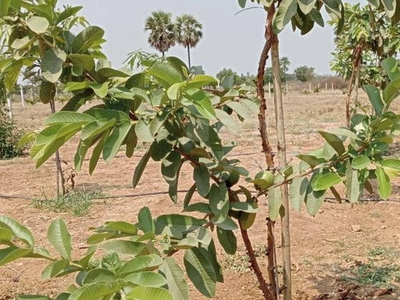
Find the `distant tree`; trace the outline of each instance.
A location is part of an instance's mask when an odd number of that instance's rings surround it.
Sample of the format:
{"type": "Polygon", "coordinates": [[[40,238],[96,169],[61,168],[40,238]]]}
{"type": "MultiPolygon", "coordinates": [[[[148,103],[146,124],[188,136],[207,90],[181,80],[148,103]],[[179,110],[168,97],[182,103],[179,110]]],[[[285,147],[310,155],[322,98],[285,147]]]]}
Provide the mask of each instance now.
{"type": "Polygon", "coordinates": [[[300,66],[294,70],[294,74],[295,74],[297,80],[304,82],[306,82],[310,81],[315,78],[314,67],[304,66],[300,66]]]}
{"type": "Polygon", "coordinates": [[[148,41],[150,45],[162,53],[163,58],[166,52],[176,43],[177,37],[176,25],[172,21],[172,17],[171,13],[160,11],[155,11],[146,19],[145,24],[145,31],[149,31],[148,41]]]}
{"type": "MultiPolygon", "coordinates": [[[[287,57],[283,57],[279,60],[280,62],[280,70],[281,82],[286,82],[287,80],[288,73],[287,73],[289,69],[290,63],[289,59],[287,57]]],[[[267,83],[272,83],[273,77],[272,69],[271,67],[267,67],[265,71],[264,80],[267,83]]]]}
{"type": "Polygon", "coordinates": [[[240,77],[236,72],[229,68],[229,69],[224,68],[219,72],[218,72],[216,76],[221,82],[224,77],[232,76],[233,78],[233,82],[235,85],[240,84],[240,77]]]}
{"type": "Polygon", "coordinates": [[[195,75],[201,75],[205,74],[205,71],[204,71],[202,66],[200,65],[198,66],[193,66],[190,68],[190,72],[195,75]]]}
{"type": "Polygon", "coordinates": [[[177,38],[177,42],[187,48],[188,60],[188,65],[190,69],[191,63],[190,48],[194,48],[198,43],[203,36],[202,29],[202,25],[196,18],[191,15],[187,14],[183,14],[177,18],[176,22],[177,38]]]}

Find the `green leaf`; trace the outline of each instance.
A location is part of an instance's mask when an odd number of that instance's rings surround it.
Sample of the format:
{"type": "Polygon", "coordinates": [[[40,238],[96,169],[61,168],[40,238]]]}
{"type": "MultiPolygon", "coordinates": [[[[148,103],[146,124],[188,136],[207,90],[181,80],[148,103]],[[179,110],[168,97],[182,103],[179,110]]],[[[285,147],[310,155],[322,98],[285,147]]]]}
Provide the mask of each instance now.
{"type": "Polygon", "coordinates": [[[105,296],[111,295],[117,292],[121,289],[121,287],[118,283],[114,282],[97,282],[87,285],[82,286],[84,287],[79,288],[72,293],[68,299],[69,300],[86,300],[101,299],[105,296]]]}
{"type": "Polygon", "coordinates": [[[69,92],[73,91],[82,90],[88,88],[90,86],[90,82],[86,81],[81,81],[83,82],[69,82],[65,85],[64,90],[65,92],[69,92]]]}
{"type": "Polygon", "coordinates": [[[314,8],[313,8],[308,15],[312,20],[313,21],[319,25],[320,27],[324,27],[325,23],[324,22],[323,17],[319,10],[314,8]]]}
{"type": "Polygon", "coordinates": [[[96,43],[98,43],[103,38],[104,34],[104,30],[99,27],[95,26],[88,26],[77,35],[74,39],[71,45],[72,53],[81,54],[83,54],[89,49],[96,43]]]}
{"type": "Polygon", "coordinates": [[[178,238],[182,238],[184,233],[190,232],[196,230],[207,222],[204,220],[197,219],[193,217],[174,214],[169,215],[163,215],[156,218],[155,221],[156,233],[157,235],[166,233],[178,238]]]}
{"type": "Polygon", "coordinates": [[[353,169],[360,170],[367,168],[370,164],[371,162],[369,158],[367,156],[363,155],[357,155],[352,161],[352,165],[351,165],[353,169]]]}
{"type": "Polygon", "coordinates": [[[239,102],[233,101],[229,101],[226,105],[232,109],[234,111],[241,117],[244,119],[249,119],[252,117],[251,112],[248,108],[239,102]]]}
{"type": "Polygon", "coordinates": [[[42,81],[40,86],[39,97],[41,102],[45,104],[47,104],[51,102],[49,101],[53,101],[56,93],[56,89],[55,84],[47,81],[42,81]]]}
{"type": "Polygon", "coordinates": [[[71,242],[71,237],[65,224],[63,220],[59,219],[53,221],[49,227],[47,237],[50,242],[53,246],[63,258],[71,260],[71,253],[72,249],[71,242]]]}
{"type": "Polygon", "coordinates": [[[116,274],[110,270],[102,268],[95,268],[97,269],[93,269],[88,272],[87,273],[82,282],[83,286],[91,283],[100,282],[115,282],[116,280],[116,274]]]}
{"type": "Polygon", "coordinates": [[[13,90],[18,78],[20,74],[21,69],[23,66],[23,61],[21,60],[16,60],[18,61],[14,61],[6,68],[8,69],[2,71],[7,73],[7,75],[4,79],[4,84],[6,88],[8,91],[12,91],[13,90]]]}
{"type": "MultiPolygon", "coordinates": [[[[18,50],[28,47],[32,43],[32,39],[29,38],[29,36],[25,36],[25,37],[18,39],[16,39],[12,42],[11,47],[12,48],[18,50]]],[[[22,61],[21,62],[22,64],[22,61]]]]}
{"type": "Polygon", "coordinates": [[[313,155],[307,155],[299,154],[301,155],[297,155],[297,159],[298,158],[303,161],[310,165],[313,168],[318,165],[324,162],[324,160],[313,155]]]}
{"type": "Polygon", "coordinates": [[[188,276],[193,283],[197,290],[207,297],[214,297],[216,289],[216,275],[213,267],[210,262],[199,249],[193,248],[185,251],[184,259],[184,263],[188,276]]]}
{"type": "Polygon", "coordinates": [[[210,188],[210,174],[208,170],[208,168],[203,165],[199,165],[201,166],[196,166],[193,170],[193,179],[195,182],[198,193],[203,197],[205,197],[209,194],[210,188]]]}
{"type": "Polygon", "coordinates": [[[211,220],[212,223],[220,228],[224,229],[225,230],[234,230],[238,229],[238,225],[237,224],[230,216],[221,214],[213,217],[211,220]]]}
{"type": "Polygon", "coordinates": [[[180,267],[175,261],[175,260],[170,257],[166,257],[163,263],[160,267],[159,270],[165,277],[167,281],[168,289],[173,296],[175,300],[189,300],[189,290],[187,282],[186,282],[184,274],[180,267]]]}
{"type": "MultiPolygon", "coordinates": [[[[155,267],[154,263],[155,263],[154,257],[150,255],[141,255],[143,256],[138,256],[128,261],[123,265],[119,269],[117,273],[120,276],[125,276],[129,274],[134,273],[145,270],[147,270],[150,268],[155,267]]],[[[162,263],[162,259],[160,259],[160,264],[162,263]]]]}
{"type": "Polygon", "coordinates": [[[4,18],[3,17],[8,15],[9,9],[11,4],[11,0],[3,0],[0,4],[0,18],[4,18]]]}
{"type": "Polygon", "coordinates": [[[89,86],[99,98],[105,98],[107,95],[109,90],[108,89],[108,82],[105,82],[101,84],[96,83],[92,82],[89,85],[89,86]]]}
{"type": "Polygon", "coordinates": [[[199,202],[197,203],[196,203],[186,206],[184,209],[185,212],[192,212],[194,211],[202,213],[212,213],[209,204],[200,202],[199,202]]]}
{"type": "Polygon", "coordinates": [[[153,142],[154,138],[153,134],[150,129],[149,124],[148,126],[144,120],[139,120],[136,125],[135,128],[135,132],[139,140],[143,141],[144,142],[153,142]]]}
{"type": "Polygon", "coordinates": [[[19,295],[14,299],[17,300],[52,300],[52,299],[45,296],[37,295],[19,295]]]}
{"type": "Polygon", "coordinates": [[[219,227],[217,227],[217,236],[220,243],[223,248],[227,254],[231,254],[232,255],[236,253],[237,249],[237,240],[235,234],[230,230],[225,230],[219,227]]]}
{"type": "Polygon", "coordinates": [[[155,232],[155,225],[150,211],[148,207],[144,207],[140,209],[138,216],[138,222],[141,230],[146,233],[147,232],[155,232]]]}
{"type": "Polygon", "coordinates": [[[45,120],[45,125],[50,125],[62,123],[88,123],[96,120],[95,119],[95,118],[87,114],[75,112],[70,112],[65,111],[61,112],[58,112],[51,115],[45,120]]]}
{"type": "Polygon", "coordinates": [[[45,18],[36,16],[32,16],[29,20],[26,21],[26,25],[28,26],[30,30],[37,34],[41,34],[46,32],[49,26],[49,21],[45,18]]]}
{"type": "Polygon", "coordinates": [[[282,31],[285,27],[291,20],[294,15],[296,15],[297,11],[297,0],[283,0],[280,4],[273,18],[274,32],[277,34],[282,31]]]}
{"type": "Polygon", "coordinates": [[[378,192],[380,197],[385,200],[390,196],[392,188],[389,177],[384,170],[384,169],[378,166],[377,165],[377,169],[375,171],[378,181],[378,192]]]}
{"type": "Polygon", "coordinates": [[[97,71],[97,73],[98,75],[107,79],[114,77],[118,77],[123,78],[129,77],[129,74],[126,73],[121,71],[106,67],[107,68],[102,68],[97,71]]]}
{"type": "Polygon", "coordinates": [[[136,255],[142,251],[146,246],[145,244],[138,242],[122,240],[113,240],[105,243],[101,246],[103,249],[117,252],[118,253],[132,255],[136,255]]]}
{"type": "Polygon", "coordinates": [[[236,123],[231,116],[224,111],[220,109],[215,109],[216,116],[219,121],[230,130],[235,134],[238,134],[239,130],[239,128],[236,123]]]}
{"type": "Polygon", "coordinates": [[[342,182],[342,180],[340,176],[336,173],[328,173],[321,176],[315,176],[313,181],[312,182],[313,190],[316,191],[323,191],[341,182],[342,182]]]}
{"type": "Polygon", "coordinates": [[[191,78],[188,82],[185,87],[186,90],[193,88],[201,88],[210,85],[216,85],[218,84],[218,80],[211,76],[207,75],[195,75],[195,76],[191,78]]]}
{"type": "Polygon", "coordinates": [[[383,68],[384,68],[390,79],[390,80],[394,80],[395,79],[400,78],[400,71],[398,67],[398,63],[396,59],[393,57],[389,57],[385,59],[384,59],[381,64],[383,68]]]}
{"type": "Polygon", "coordinates": [[[211,210],[215,216],[227,216],[227,215],[229,211],[229,201],[228,192],[227,188],[225,184],[220,183],[219,185],[215,184],[212,185],[209,194],[209,201],[211,210]]]}
{"type": "Polygon", "coordinates": [[[230,210],[234,211],[238,211],[250,213],[257,213],[258,211],[258,209],[256,205],[252,203],[248,202],[230,202],[230,210]]]}
{"type": "Polygon", "coordinates": [[[139,286],[134,288],[126,295],[128,300],[132,299],[133,300],[161,300],[159,299],[168,300],[174,300],[174,299],[172,295],[168,290],[161,288],[151,287],[139,286]]]}
{"type": "Polygon", "coordinates": [[[397,78],[397,79],[390,81],[383,91],[383,100],[387,103],[385,104],[390,104],[395,98],[399,96],[400,92],[400,78],[397,78]]]}
{"type": "MultiPolygon", "coordinates": [[[[216,117],[216,115],[211,101],[207,94],[203,91],[201,90],[193,89],[187,92],[187,99],[191,101],[191,102],[199,113],[200,113],[200,115],[209,120],[214,120],[216,117]]],[[[182,102],[183,105],[186,102],[182,102]]]]}
{"type": "Polygon", "coordinates": [[[292,207],[295,211],[300,212],[302,207],[302,204],[305,200],[306,194],[307,196],[308,184],[308,179],[305,177],[295,177],[289,187],[289,199],[292,207]]]}
{"type": "Polygon", "coordinates": [[[99,119],[101,120],[96,120],[85,125],[82,130],[81,133],[81,140],[90,144],[98,135],[102,134],[106,131],[107,131],[117,123],[118,122],[114,119],[109,120],[105,119],[99,119]]]}
{"type": "Polygon", "coordinates": [[[172,201],[175,203],[177,202],[177,191],[180,169],[182,165],[182,161],[180,153],[176,151],[172,151],[166,158],[162,160],[161,171],[162,175],[165,180],[169,185],[169,195],[172,201]]]}
{"type": "Polygon", "coordinates": [[[69,265],[69,259],[62,259],[64,260],[55,261],[47,266],[46,267],[42,272],[41,279],[43,280],[47,280],[57,276],[59,274],[63,272],[69,265]]]}
{"type": "Polygon", "coordinates": [[[148,70],[148,74],[154,76],[164,88],[168,89],[171,86],[176,83],[182,82],[184,79],[180,73],[179,71],[178,71],[168,63],[164,62],[157,62],[148,70]]]}
{"type": "Polygon", "coordinates": [[[326,141],[336,152],[340,157],[345,151],[345,148],[343,143],[341,139],[336,135],[328,132],[320,131],[319,132],[320,134],[326,141]]]}
{"type": "Polygon", "coordinates": [[[315,216],[318,211],[322,205],[325,199],[325,197],[326,191],[314,191],[312,188],[311,184],[309,184],[305,201],[307,211],[311,216],[315,216]]]}
{"type": "Polygon", "coordinates": [[[136,235],[138,231],[137,227],[134,224],[123,221],[115,221],[111,222],[106,222],[106,224],[103,228],[104,230],[109,231],[114,231],[118,233],[119,234],[136,235]]]}
{"type": "Polygon", "coordinates": [[[381,114],[384,107],[383,100],[382,102],[380,91],[378,88],[372,85],[367,85],[365,86],[364,87],[364,91],[365,90],[368,96],[368,98],[371,103],[373,108],[374,108],[376,115],[380,116],[379,115],[381,114]]]}
{"type": "Polygon", "coordinates": [[[385,172],[389,177],[398,177],[400,173],[400,160],[396,159],[386,159],[381,162],[381,165],[385,172]]]}
{"type": "Polygon", "coordinates": [[[298,5],[301,11],[306,15],[310,13],[314,8],[315,4],[317,0],[298,0],[298,5]]]}
{"type": "Polygon", "coordinates": [[[70,61],[74,64],[72,65],[81,65],[83,68],[83,70],[90,71],[94,70],[95,66],[95,62],[93,57],[87,54],[68,54],[67,56],[70,61]]]}
{"type": "Polygon", "coordinates": [[[149,160],[150,156],[150,147],[143,156],[137,165],[135,169],[132,181],[133,188],[135,188],[140,180],[141,177],[149,160]]]}
{"type": "Polygon", "coordinates": [[[269,189],[268,192],[268,215],[271,220],[274,221],[278,219],[280,210],[282,205],[282,194],[279,186],[278,188],[269,189]]]}
{"type": "Polygon", "coordinates": [[[12,232],[14,236],[20,240],[26,245],[30,248],[33,248],[34,244],[34,239],[32,233],[29,231],[30,230],[15,220],[11,218],[6,216],[0,215],[0,224],[2,223],[6,225],[12,232]]]}
{"type": "Polygon", "coordinates": [[[97,144],[93,150],[92,155],[90,159],[89,168],[89,174],[92,175],[95,169],[99,159],[101,153],[102,153],[105,142],[110,132],[110,130],[107,130],[107,131],[103,133],[102,137],[97,144]]]}
{"type": "Polygon", "coordinates": [[[354,203],[358,202],[360,196],[362,191],[361,189],[361,185],[358,179],[358,171],[353,169],[349,161],[346,166],[346,194],[348,198],[350,203],[354,203]]]}
{"type": "Polygon", "coordinates": [[[381,0],[381,2],[383,5],[387,15],[388,15],[389,18],[392,18],[394,15],[396,11],[396,1],[390,0],[381,0]]]}
{"type": "Polygon", "coordinates": [[[28,256],[32,254],[32,249],[22,249],[15,246],[11,246],[3,249],[0,249],[0,267],[20,258],[28,256]]]}
{"type": "Polygon", "coordinates": [[[138,73],[133,75],[126,81],[125,86],[126,88],[131,89],[135,87],[138,88],[145,88],[146,76],[146,74],[144,73],[138,73]]]}
{"type": "Polygon", "coordinates": [[[63,65],[66,59],[66,53],[62,50],[55,48],[49,48],[45,53],[42,58],[41,68],[43,77],[48,81],[52,83],[56,83],[60,77],[62,73],[63,67],[63,65]]]}
{"type": "Polygon", "coordinates": [[[166,278],[161,275],[157,273],[146,271],[145,272],[135,273],[130,274],[124,277],[123,280],[132,283],[136,285],[147,287],[161,287],[167,284],[167,282],[166,278]]]}
{"type": "Polygon", "coordinates": [[[114,128],[112,132],[107,138],[104,145],[103,150],[103,158],[106,162],[110,162],[117,154],[119,150],[127,135],[131,128],[131,122],[127,121],[129,122],[124,122],[122,123],[118,126],[114,128]]]}
{"type": "Polygon", "coordinates": [[[159,161],[163,159],[171,153],[173,146],[169,140],[163,138],[163,139],[158,140],[154,140],[151,146],[151,156],[154,161],[159,161]]]}

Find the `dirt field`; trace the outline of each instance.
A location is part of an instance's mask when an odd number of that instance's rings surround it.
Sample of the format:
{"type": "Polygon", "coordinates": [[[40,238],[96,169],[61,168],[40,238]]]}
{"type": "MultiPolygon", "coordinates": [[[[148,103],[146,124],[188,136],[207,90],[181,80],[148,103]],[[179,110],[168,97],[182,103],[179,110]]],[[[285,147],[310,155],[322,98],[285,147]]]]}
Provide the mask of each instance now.
{"type": "MultiPolygon", "coordinates": [[[[357,205],[337,204],[328,199],[315,218],[305,213],[291,212],[292,255],[293,265],[294,299],[372,299],[377,296],[381,299],[400,299],[400,203],[399,190],[396,185],[389,201],[364,201],[357,205]],[[342,296],[347,292],[347,298],[342,296]]],[[[165,193],[167,187],[159,172],[160,165],[152,161],[137,189],[132,189],[131,182],[133,171],[145,149],[141,147],[131,159],[124,158],[123,152],[109,164],[100,161],[94,175],[88,176],[88,161],[75,178],[75,189],[85,192],[93,192],[102,199],[93,199],[88,214],[79,218],[68,212],[54,212],[44,205],[37,207],[42,201],[54,198],[55,182],[54,161],[50,160],[37,171],[28,155],[8,161],[0,161],[0,214],[8,215],[22,222],[32,230],[39,245],[46,245],[46,231],[51,221],[57,218],[64,218],[73,237],[75,255],[83,254],[89,227],[110,220],[123,220],[135,222],[138,210],[144,205],[149,206],[154,215],[180,212],[182,206],[173,204],[165,193]]],[[[323,141],[315,131],[344,125],[343,95],[339,92],[334,95],[321,93],[317,96],[291,95],[285,99],[287,142],[289,159],[298,153],[312,150],[323,141]]],[[[19,293],[42,293],[52,296],[69,285],[67,278],[42,282],[39,276],[47,262],[24,260],[0,268],[0,300],[11,299],[19,293]]],[[[220,251],[220,260],[225,267],[225,283],[218,285],[216,299],[263,299],[253,275],[247,268],[244,246],[240,243],[238,255],[228,256],[220,251]]],[[[236,136],[226,133],[227,140],[234,140],[239,144],[232,156],[237,156],[246,168],[256,172],[263,166],[257,129],[256,119],[242,123],[241,132],[236,136]]],[[[49,107],[39,104],[22,108],[17,101],[14,105],[16,124],[21,128],[38,129],[49,111],[49,107]]],[[[263,204],[255,226],[251,227],[250,234],[264,269],[263,251],[266,242],[265,221],[267,206],[263,204]]],[[[69,143],[61,150],[61,157],[69,164],[64,167],[71,169],[76,143],[69,143]]],[[[192,171],[188,168],[182,171],[180,190],[185,191],[191,185],[192,171]]],[[[191,288],[191,299],[204,299],[195,290],[191,288]]],[[[271,135],[271,141],[274,142],[274,125],[272,121],[268,125],[271,135]]],[[[279,244],[280,224],[276,222],[276,236],[279,244]]],[[[269,111],[273,113],[273,105],[269,103],[269,111]]]]}

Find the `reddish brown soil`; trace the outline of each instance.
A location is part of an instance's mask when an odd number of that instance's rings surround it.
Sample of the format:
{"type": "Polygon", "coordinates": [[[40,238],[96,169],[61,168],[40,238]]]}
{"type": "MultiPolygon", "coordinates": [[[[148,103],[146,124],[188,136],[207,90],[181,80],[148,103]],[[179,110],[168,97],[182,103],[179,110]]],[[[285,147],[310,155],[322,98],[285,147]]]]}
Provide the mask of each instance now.
{"type": "MultiPolygon", "coordinates": [[[[365,201],[353,206],[346,204],[341,205],[328,201],[314,218],[304,212],[291,212],[291,229],[294,299],[340,299],[340,292],[349,291],[354,284],[358,285],[345,299],[372,299],[372,295],[381,288],[370,284],[365,285],[357,275],[365,267],[373,267],[372,277],[378,276],[378,267],[400,268],[400,201],[398,194],[399,189],[395,186],[393,194],[389,201],[365,201]]],[[[15,218],[30,228],[37,239],[37,244],[48,246],[46,239],[47,226],[56,218],[64,218],[73,237],[74,252],[77,257],[84,252],[85,241],[89,234],[88,227],[110,220],[123,220],[135,222],[138,210],[143,206],[149,206],[154,215],[181,212],[183,193],[179,205],[173,204],[165,193],[167,187],[159,173],[160,165],[154,162],[150,163],[138,187],[132,190],[131,180],[134,169],[144,151],[143,145],[130,160],[124,157],[123,152],[109,164],[100,161],[94,175],[88,176],[87,162],[75,178],[75,189],[100,192],[107,198],[94,200],[87,215],[83,217],[76,217],[67,212],[59,213],[32,205],[35,199],[51,199],[54,195],[55,178],[54,161],[50,160],[42,167],[36,171],[34,163],[28,156],[0,162],[0,213],[15,218]]],[[[292,96],[286,100],[286,124],[288,153],[291,158],[300,151],[305,152],[318,146],[322,142],[315,130],[343,125],[343,97],[339,94],[333,96],[322,93],[318,96],[292,96]]],[[[69,285],[71,277],[42,282],[39,275],[47,263],[35,260],[22,260],[0,268],[0,300],[9,299],[20,293],[42,293],[52,296],[69,285]]],[[[254,277],[250,271],[244,269],[244,247],[240,242],[238,255],[229,257],[221,251],[219,257],[225,267],[225,283],[218,285],[216,299],[263,299],[254,277]]],[[[257,129],[256,118],[244,123],[238,137],[226,132],[226,139],[237,141],[239,145],[233,154],[243,161],[244,166],[256,173],[263,164],[257,129]]],[[[23,108],[15,103],[16,124],[22,128],[39,128],[49,108],[40,104],[23,108]]],[[[261,212],[257,218],[257,224],[250,229],[251,239],[257,249],[262,249],[266,243],[265,220],[268,206],[261,204],[261,212]]],[[[400,279],[400,274],[393,273],[387,283],[394,289],[378,299],[397,299],[400,292],[396,279],[400,279]]],[[[67,170],[71,166],[76,144],[71,142],[61,150],[61,157],[68,163],[67,170]]],[[[188,167],[182,170],[180,189],[185,191],[192,183],[192,170],[188,167]]],[[[276,230],[279,257],[280,225],[277,221],[276,230]]],[[[192,288],[191,299],[205,299],[192,288]]],[[[271,141],[275,143],[273,122],[268,123],[271,133],[271,141]]],[[[265,259],[260,256],[260,262],[265,270],[265,259]]]]}

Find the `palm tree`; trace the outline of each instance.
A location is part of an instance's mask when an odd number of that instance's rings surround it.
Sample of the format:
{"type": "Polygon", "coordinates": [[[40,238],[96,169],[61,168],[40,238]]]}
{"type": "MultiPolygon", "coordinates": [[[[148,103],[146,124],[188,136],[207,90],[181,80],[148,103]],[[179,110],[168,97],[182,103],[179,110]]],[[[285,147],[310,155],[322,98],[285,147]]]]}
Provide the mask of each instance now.
{"type": "Polygon", "coordinates": [[[189,68],[191,67],[190,48],[195,47],[203,36],[202,29],[202,24],[195,19],[192,15],[187,14],[183,14],[177,18],[176,24],[178,36],[177,42],[187,48],[188,56],[188,64],[189,68]]]}
{"type": "Polygon", "coordinates": [[[164,56],[166,51],[173,46],[174,46],[177,38],[176,27],[172,21],[172,17],[171,13],[160,11],[155,11],[146,19],[145,24],[145,31],[150,31],[148,39],[149,44],[156,49],[162,53],[162,56],[164,56]]]}

